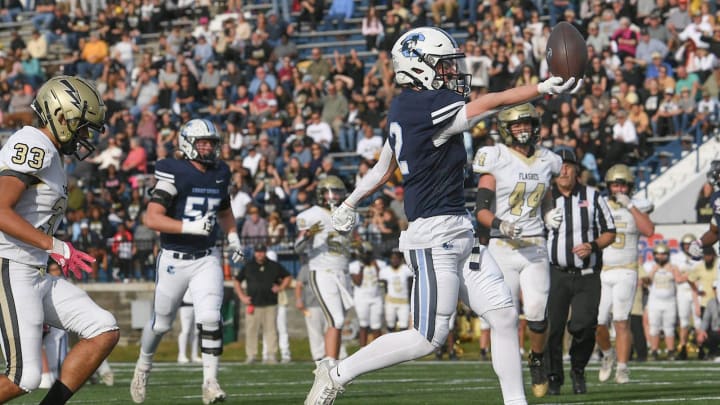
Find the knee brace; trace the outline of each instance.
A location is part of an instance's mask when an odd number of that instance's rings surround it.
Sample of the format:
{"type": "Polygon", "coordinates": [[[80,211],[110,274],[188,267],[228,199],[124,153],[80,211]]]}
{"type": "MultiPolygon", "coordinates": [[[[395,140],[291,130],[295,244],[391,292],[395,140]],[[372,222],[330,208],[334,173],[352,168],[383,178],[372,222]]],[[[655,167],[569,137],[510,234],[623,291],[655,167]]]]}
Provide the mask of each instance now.
{"type": "Polygon", "coordinates": [[[541,321],[527,321],[527,325],[530,331],[534,332],[539,334],[544,333],[547,328],[548,324],[547,319],[545,319],[541,321]]]}
{"type": "Polygon", "coordinates": [[[199,331],[199,335],[201,342],[201,352],[204,353],[216,356],[220,356],[223,351],[223,341],[222,322],[218,322],[211,324],[204,324],[198,323],[197,327],[199,331]]]}

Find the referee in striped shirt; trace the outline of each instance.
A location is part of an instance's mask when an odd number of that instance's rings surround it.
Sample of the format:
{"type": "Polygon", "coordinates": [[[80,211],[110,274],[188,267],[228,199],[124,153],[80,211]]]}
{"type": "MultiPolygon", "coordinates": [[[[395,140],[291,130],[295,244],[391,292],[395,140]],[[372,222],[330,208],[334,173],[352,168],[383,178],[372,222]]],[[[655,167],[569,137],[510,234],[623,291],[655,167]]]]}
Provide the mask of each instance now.
{"type": "Polygon", "coordinates": [[[548,366],[549,394],[558,395],[564,380],[563,365],[563,337],[566,324],[572,339],[570,350],[571,364],[570,374],[574,393],[581,394],[586,392],[585,375],[584,370],[591,356],[595,343],[595,334],[601,290],[600,273],[602,266],[602,249],[614,242],[615,227],[611,213],[604,199],[596,188],[578,184],[579,167],[575,153],[569,150],[563,150],[559,153],[563,161],[562,168],[551,190],[552,206],[563,214],[555,217],[555,221],[545,220],[549,231],[547,242],[551,268],[550,289],[547,308],[550,330],[544,361],[548,366]],[[569,311],[572,315],[568,321],[569,311]]]}

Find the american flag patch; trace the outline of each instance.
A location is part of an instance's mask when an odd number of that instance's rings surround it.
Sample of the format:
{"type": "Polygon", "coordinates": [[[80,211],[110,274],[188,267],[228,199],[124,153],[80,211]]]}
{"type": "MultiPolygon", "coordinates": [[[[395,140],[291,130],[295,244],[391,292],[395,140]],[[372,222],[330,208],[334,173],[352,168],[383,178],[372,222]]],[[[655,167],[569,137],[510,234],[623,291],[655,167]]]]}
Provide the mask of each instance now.
{"type": "Polygon", "coordinates": [[[590,205],[588,200],[580,200],[578,204],[578,206],[581,208],[585,208],[590,206],[588,205],[590,205]]]}

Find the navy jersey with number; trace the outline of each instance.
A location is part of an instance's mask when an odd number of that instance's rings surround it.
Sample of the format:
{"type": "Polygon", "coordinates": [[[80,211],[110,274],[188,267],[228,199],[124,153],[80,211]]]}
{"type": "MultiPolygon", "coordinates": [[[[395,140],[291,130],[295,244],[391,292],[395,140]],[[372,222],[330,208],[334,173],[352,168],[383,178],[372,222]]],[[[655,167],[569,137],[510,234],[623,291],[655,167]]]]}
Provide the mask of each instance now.
{"type": "Polygon", "coordinates": [[[444,89],[433,91],[417,91],[406,89],[393,99],[388,116],[389,128],[389,142],[394,153],[403,176],[403,183],[405,194],[405,210],[409,221],[441,215],[462,215],[466,213],[463,187],[465,168],[467,157],[463,142],[462,136],[454,135],[437,147],[433,141],[453,120],[458,111],[465,105],[464,97],[453,91],[444,89]]]}
{"type": "MultiPolygon", "coordinates": [[[[172,183],[177,191],[172,203],[167,209],[167,216],[180,220],[195,220],[199,219],[209,212],[215,214],[220,206],[221,201],[227,197],[231,176],[228,166],[222,161],[202,172],[194,167],[188,160],[164,159],[156,163],[155,174],[158,181],[163,181],[172,183]]],[[[219,227],[216,223],[209,236],[205,236],[181,234],[161,234],[161,248],[187,253],[201,251],[214,246],[218,237],[219,227]]]]}

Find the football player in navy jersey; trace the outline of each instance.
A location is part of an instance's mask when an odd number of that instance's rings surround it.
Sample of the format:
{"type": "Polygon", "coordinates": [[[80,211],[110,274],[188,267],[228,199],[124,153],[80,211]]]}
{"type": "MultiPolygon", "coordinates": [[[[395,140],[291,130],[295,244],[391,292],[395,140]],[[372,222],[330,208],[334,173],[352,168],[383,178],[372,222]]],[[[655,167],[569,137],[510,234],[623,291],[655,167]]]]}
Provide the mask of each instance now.
{"type": "Polygon", "coordinates": [[[333,213],[333,225],[337,231],[348,231],[354,225],[356,204],[380,187],[398,167],[402,171],[405,194],[405,210],[410,226],[400,235],[400,248],[415,274],[412,295],[413,327],[408,330],[384,335],[346,359],[338,362],[324,360],[316,367],[314,383],[305,404],[329,404],[356,376],[427,355],[446,341],[450,319],[459,297],[491,325],[493,366],[500,379],[505,404],[525,404],[517,331],[517,313],[510,293],[494,260],[474,237],[471,219],[465,208],[463,183],[467,158],[461,133],[502,106],[525,102],[539,95],[575,91],[582,83],[573,88],[575,80],[553,77],[537,85],[528,85],[485,95],[466,103],[471,77],[465,73],[465,60],[454,39],[440,28],[423,27],[410,30],[399,38],[391,50],[396,82],[405,89],[393,99],[388,115],[389,135],[376,165],[357,185],[355,190],[333,213]]]}
{"type": "Polygon", "coordinates": [[[155,175],[157,180],[145,217],[145,225],[161,234],[161,250],[157,262],[157,273],[153,315],[143,330],[140,352],[130,389],[132,400],[137,404],[145,401],[148,376],[152,365],[152,358],[163,335],[171,328],[185,291],[189,289],[194,301],[195,319],[199,329],[203,367],[202,400],[206,404],[222,401],[227,397],[217,382],[217,370],[223,347],[220,310],[223,298],[223,274],[221,264],[221,252],[214,248],[219,234],[218,223],[227,237],[233,261],[242,260],[242,249],[231,210],[228,190],[231,175],[228,167],[219,157],[221,138],[212,122],[202,119],[193,119],[184,124],[179,133],[178,145],[185,158],[180,160],[166,159],[156,162],[155,175]]]}
{"type": "Polygon", "coordinates": [[[710,197],[710,205],[713,210],[713,215],[708,230],[698,239],[690,243],[688,249],[688,253],[693,257],[698,259],[703,257],[703,248],[706,246],[713,246],[720,238],[718,226],[720,222],[720,190],[717,189],[720,187],[720,160],[715,160],[711,162],[710,170],[707,173],[707,180],[713,187],[713,192],[710,197]]]}

